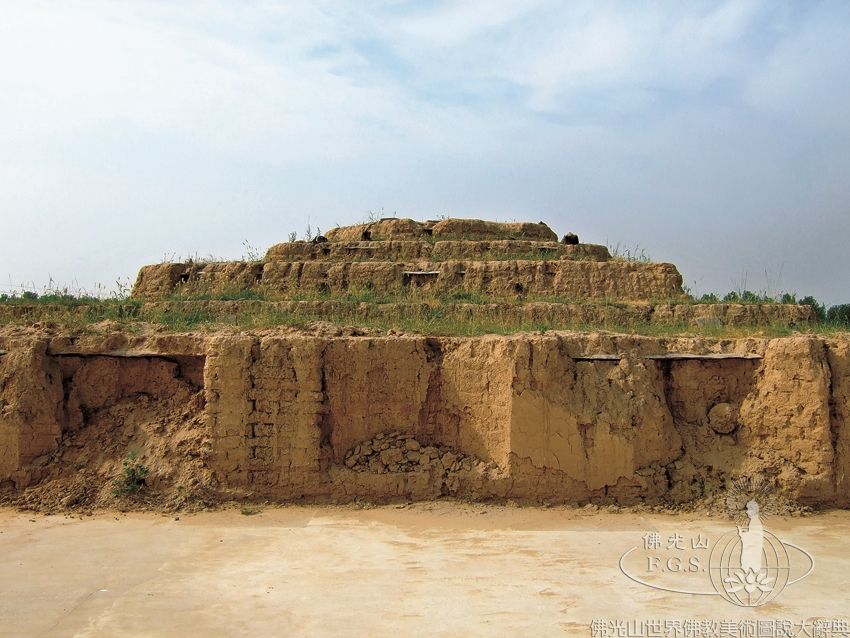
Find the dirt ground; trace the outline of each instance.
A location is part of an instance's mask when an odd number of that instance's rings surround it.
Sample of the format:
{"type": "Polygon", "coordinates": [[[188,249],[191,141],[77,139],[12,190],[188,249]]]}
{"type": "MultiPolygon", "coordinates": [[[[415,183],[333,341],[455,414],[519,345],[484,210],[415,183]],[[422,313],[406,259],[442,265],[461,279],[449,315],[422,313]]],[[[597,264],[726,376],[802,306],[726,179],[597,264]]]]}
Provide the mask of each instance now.
{"type": "Polygon", "coordinates": [[[0,636],[400,636],[502,636],[506,635],[581,636],[605,635],[614,622],[658,621],[663,622],[768,620],[794,623],[827,618],[840,630],[850,614],[846,590],[850,568],[850,511],[838,511],[803,517],[770,517],[764,524],[773,534],[810,552],[815,568],[804,580],[788,585],[774,601],[755,609],[736,606],[718,596],[675,593],[653,589],[630,580],[619,570],[620,557],[653,530],[663,537],[719,536],[735,526],[728,518],[682,513],[677,515],[564,508],[520,508],[439,501],[371,508],[293,506],[269,508],[247,515],[238,509],[179,515],[101,513],[83,518],[39,515],[0,509],[0,636]]]}

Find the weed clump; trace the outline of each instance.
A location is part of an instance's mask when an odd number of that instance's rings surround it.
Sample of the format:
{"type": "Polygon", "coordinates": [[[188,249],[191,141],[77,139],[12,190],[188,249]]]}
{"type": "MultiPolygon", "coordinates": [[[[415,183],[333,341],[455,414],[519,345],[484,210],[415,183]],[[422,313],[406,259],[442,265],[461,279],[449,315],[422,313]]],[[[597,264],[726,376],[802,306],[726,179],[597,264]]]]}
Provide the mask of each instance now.
{"type": "Polygon", "coordinates": [[[149,469],[141,463],[135,450],[131,450],[123,461],[121,474],[113,480],[113,496],[120,496],[136,494],[144,489],[146,485],[145,480],[149,473],[149,469]]]}

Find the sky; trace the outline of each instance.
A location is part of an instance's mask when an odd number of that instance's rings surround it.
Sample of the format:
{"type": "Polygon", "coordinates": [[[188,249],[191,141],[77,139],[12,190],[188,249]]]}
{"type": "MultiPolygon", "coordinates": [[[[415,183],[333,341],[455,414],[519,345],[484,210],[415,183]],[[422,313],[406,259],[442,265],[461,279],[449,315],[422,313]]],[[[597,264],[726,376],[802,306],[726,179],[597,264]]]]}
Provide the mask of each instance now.
{"type": "Polygon", "coordinates": [[[193,255],[238,259],[310,229],[357,223],[371,214],[425,219],[440,216],[547,222],[558,234],[576,232],[583,242],[606,244],[678,265],[686,286],[696,294],[744,289],[812,295],[829,304],[850,302],[850,2],[736,0],[731,2],[584,2],[580,0],[316,1],[125,2],[9,0],[0,2],[0,291],[63,285],[82,291],[110,291],[133,280],[139,265],[193,255]]]}

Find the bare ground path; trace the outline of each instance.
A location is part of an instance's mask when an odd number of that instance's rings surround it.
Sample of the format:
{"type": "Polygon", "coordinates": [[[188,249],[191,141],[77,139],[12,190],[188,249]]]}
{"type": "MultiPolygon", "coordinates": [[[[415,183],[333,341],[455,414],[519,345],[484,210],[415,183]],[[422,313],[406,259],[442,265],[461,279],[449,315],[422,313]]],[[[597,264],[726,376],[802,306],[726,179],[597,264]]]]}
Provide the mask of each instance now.
{"type": "Polygon", "coordinates": [[[808,550],[815,558],[815,570],[804,580],[789,586],[774,601],[756,609],[741,608],[714,596],[696,596],[658,591],[630,581],[618,570],[619,557],[650,531],[659,531],[663,539],[678,531],[685,538],[702,533],[716,537],[730,529],[730,520],[693,514],[648,514],[597,512],[563,508],[517,508],[440,502],[362,509],[347,507],[272,507],[250,517],[231,510],[173,517],[151,514],[100,514],[82,519],[0,511],[0,633],[1,637],[36,636],[495,636],[527,634],[537,636],[591,636],[591,621],[764,620],[799,622],[811,618],[846,619],[850,614],[850,512],[833,512],[805,518],[772,518],[766,523],[773,533],[808,550]]]}

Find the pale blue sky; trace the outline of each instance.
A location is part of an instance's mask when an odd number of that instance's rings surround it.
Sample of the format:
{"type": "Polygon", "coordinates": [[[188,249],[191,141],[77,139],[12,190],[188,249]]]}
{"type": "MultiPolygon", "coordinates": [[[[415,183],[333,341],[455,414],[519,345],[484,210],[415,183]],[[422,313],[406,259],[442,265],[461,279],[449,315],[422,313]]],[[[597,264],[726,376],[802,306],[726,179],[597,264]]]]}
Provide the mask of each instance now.
{"type": "Polygon", "coordinates": [[[0,289],[55,280],[88,288],[135,275],[137,267],[176,252],[240,257],[244,239],[263,251],[293,230],[358,222],[372,209],[421,219],[439,215],[546,221],[558,232],[576,231],[584,241],[642,247],[654,260],[674,262],[695,292],[749,288],[812,294],[829,303],[850,302],[850,2],[623,3],[479,0],[448,2],[124,2],[11,0],[0,4],[0,289]]]}

